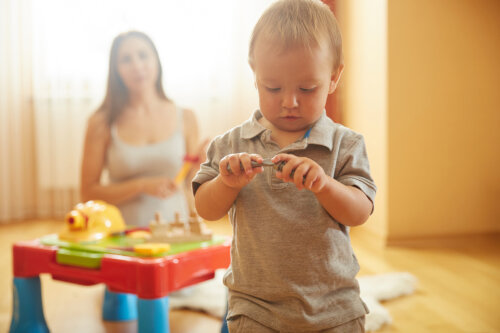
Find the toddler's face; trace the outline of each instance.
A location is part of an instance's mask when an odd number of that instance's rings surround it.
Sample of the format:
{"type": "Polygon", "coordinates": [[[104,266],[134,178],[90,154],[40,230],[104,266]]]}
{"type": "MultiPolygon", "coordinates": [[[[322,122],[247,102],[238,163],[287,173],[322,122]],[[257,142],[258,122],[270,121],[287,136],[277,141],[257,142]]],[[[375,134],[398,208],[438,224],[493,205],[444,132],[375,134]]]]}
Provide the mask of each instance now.
{"type": "Polygon", "coordinates": [[[280,130],[288,132],[297,132],[306,130],[309,126],[319,119],[325,107],[327,96],[334,91],[339,75],[332,74],[333,63],[329,50],[325,47],[315,47],[311,51],[303,47],[297,47],[284,51],[258,40],[254,50],[253,61],[253,67],[259,96],[260,108],[263,115],[273,126],[280,130]]]}

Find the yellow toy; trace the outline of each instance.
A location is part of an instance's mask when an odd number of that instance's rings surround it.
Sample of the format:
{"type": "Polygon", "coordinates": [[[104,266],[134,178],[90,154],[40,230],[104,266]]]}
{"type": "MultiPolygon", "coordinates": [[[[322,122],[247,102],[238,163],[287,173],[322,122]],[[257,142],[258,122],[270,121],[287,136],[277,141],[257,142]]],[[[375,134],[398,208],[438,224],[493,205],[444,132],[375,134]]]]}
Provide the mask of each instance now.
{"type": "Polygon", "coordinates": [[[137,244],[133,246],[135,252],[139,254],[149,256],[158,254],[166,252],[170,250],[170,245],[167,243],[145,243],[141,244],[137,244]]]}
{"type": "Polygon", "coordinates": [[[126,227],[122,216],[118,208],[103,201],[95,200],[77,204],[66,216],[64,229],[59,235],[59,239],[74,242],[82,242],[95,241],[106,237],[112,233],[124,231],[126,227]]]}

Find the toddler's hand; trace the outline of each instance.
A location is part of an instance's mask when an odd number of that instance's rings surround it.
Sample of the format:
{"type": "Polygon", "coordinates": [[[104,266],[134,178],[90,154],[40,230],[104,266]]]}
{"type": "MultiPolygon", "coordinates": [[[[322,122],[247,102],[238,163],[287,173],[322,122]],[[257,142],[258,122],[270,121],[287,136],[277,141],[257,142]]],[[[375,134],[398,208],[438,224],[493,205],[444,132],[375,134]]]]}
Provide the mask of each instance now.
{"type": "Polygon", "coordinates": [[[300,157],[289,154],[278,154],[272,158],[272,162],[276,164],[283,162],[287,163],[282,168],[282,170],[276,172],[277,178],[281,179],[285,182],[293,182],[299,190],[307,189],[315,193],[320,192],[326,184],[328,177],[321,166],[311,159],[304,157],[300,157]],[[293,173],[293,177],[289,176],[293,173]]]}
{"type": "Polygon", "coordinates": [[[170,196],[178,190],[176,183],[172,179],[165,177],[151,177],[147,178],[143,178],[142,181],[143,192],[152,196],[160,198],[166,198],[170,196]]]}
{"type": "Polygon", "coordinates": [[[263,167],[258,167],[252,168],[251,161],[262,163],[263,159],[259,154],[237,153],[228,155],[221,159],[219,166],[219,170],[222,180],[226,186],[233,188],[241,189],[251,181],[255,176],[257,174],[263,172],[263,167]]]}

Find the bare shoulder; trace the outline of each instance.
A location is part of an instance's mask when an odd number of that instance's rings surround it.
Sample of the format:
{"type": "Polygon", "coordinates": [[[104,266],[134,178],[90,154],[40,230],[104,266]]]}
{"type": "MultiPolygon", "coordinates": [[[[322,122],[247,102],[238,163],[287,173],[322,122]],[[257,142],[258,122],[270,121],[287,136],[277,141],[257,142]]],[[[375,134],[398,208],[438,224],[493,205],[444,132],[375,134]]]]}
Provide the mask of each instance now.
{"type": "Polygon", "coordinates": [[[104,111],[98,110],[92,114],[89,118],[87,122],[87,133],[89,138],[107,138],[109,135],[109,127],[106,115],[104,111]]]}
{"type": "Polygon", "coordinates": [[[197,118],[195,114],[192,110],[188,109],[183,109],[183,117],[184,131],[188,137],[195,135],[196,137],[193,137],[193,140],[197,141],[198,129],[199,131],[198,125],[197,118]]]}
{"type": "Polygon", "coordinates": [[[195,111],[193,111],[189,109],[183,109],[183,113],[184,121],[188,126],[191,125],[195,125],[197,122],[196,116],[194,112],[195,111]]]}

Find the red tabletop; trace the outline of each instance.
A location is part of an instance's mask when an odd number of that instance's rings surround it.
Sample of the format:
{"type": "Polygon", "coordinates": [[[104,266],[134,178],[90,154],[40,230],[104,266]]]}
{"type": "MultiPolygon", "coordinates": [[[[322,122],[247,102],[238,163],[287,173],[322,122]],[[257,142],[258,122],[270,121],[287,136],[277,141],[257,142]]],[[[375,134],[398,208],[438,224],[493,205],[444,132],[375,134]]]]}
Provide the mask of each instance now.
{"type": "Polygon", "coordinates": [[[163,257],[147,258],[133,257],[115,254],[105,254],[102,258],[100,268],[96,269],[85,268],[60,264],[56,262],[57,246],[42,245],[39,240],[19,242],[13,245],[13,271],[15,277],[33,277],[43,273],[51,274],[54,279],[83,285],[91,285],[101,283],[106,284],[111,291],[135,294],[140,298],[151,299],[163,297],[174,291],[187,286],[213,278],[216,269],[229,267],[230,262],[230,238],[225,243],[163,257]]]}

